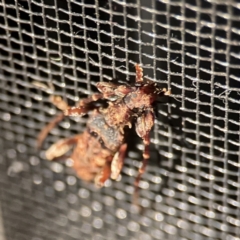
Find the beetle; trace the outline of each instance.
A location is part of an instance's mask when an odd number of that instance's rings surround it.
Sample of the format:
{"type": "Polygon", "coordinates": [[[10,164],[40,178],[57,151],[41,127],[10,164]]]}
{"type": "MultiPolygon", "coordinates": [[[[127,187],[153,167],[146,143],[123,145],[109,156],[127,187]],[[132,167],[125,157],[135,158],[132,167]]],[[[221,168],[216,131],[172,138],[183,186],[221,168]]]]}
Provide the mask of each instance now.
{"type": "Polygon", "coordinates": [[[138,175],[135,181],[135,196],[137,191],[140,179],[145,170],[149,158],[150,132],[154,124],[154,110],[153,105],[160,96],[167,96],[171,94],[170,90],[158,87],[157,83],[152,81],[143,79],[143,70],[138,63],[135,65],[136,73],[135,82],[129,85],[125,84],[117,84],[105,82],[100,82],[96,84],[99,92],[88,97],[78,102],[76,106],[71,107],[59,96],[51,96],[51,102],[62,111],[48,124],[42,129],[37,139],[38,147],[40,147],[52,128],[66,116],[82,116],[89,113],[89,118],[86,125],[86,129],[81,133],[68,138],[62,139],[50,146],[46,151],[46,159],[53,160],[64,156],[73,148],[71,155],[73,162],[73,167],[80,178],[87,181],[94,181],[97,186],[102,187],[108,178],[116,180],[120,173],[124,163],[124,159],[127,151],[126,134],[127,130],[134,125],[137,134],[142,140],[144,145],[142,166],[139,169],[138,175]],[[100,100],[105,100],[108,105],[105,107],[94,104],[100,100]]]}

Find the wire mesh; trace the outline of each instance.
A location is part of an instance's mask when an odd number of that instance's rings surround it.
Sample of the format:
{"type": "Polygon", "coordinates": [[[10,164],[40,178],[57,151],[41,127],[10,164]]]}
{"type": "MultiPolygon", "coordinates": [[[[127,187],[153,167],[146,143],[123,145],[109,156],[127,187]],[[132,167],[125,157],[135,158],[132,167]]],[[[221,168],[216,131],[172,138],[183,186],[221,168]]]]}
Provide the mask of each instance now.
{"type": "MultiPolygon", "coordinates": [[[[5,240],[90,239],[217,239],[238,240],[240,235],[240,97],[239,53],[240,49],[240,9],[238,1],[198,0],[193,1],[95,0],[28,0],[24,1],[0,0],[0,150],[0,199],[2,219],[0,229],[0,238],[5,240]],[[36,138],[42,127],[50,121],[57,111],[49,100],[49,94],[34,85],[34,80],[45,84],[52,83],[56,93],[73,105],[81,98],[96,92],[95,83],[99,81],[119,80],[129,82],[134,76],[134,63],[142,64],[146,77],[158,82],[172,90],[172,96],[167,104],[156,106],[157,115],[151,139],[151,159],[140,185],[140,203],[144,210],[140,212],[131,202],[134,181],[141,158],[142,143],[136,138],[129,139],[130,150],[126,159],[121,178],[117,181],[107,181],[105,188],[97,189],[92,185],[77,178],[68,161],[64,163],[45,161],[44,151],[38,151],[35,147],[36,138]]],[[[59,139],[83,131],[87,118],[66,118],[51,133],[45,141],[43,150],[59,139]]]]}

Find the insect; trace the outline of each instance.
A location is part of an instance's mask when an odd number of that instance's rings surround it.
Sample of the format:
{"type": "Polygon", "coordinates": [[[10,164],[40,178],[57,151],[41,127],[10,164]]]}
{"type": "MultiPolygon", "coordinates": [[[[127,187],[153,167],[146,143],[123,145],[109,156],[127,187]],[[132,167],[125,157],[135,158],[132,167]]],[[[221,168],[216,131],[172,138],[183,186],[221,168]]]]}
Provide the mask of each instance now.
{"type": "Polygon", "coordinates": [[[43,128],[38,137],[38,146],[40,147],[51,129],[66,116],[82,116],[89,113],[89,118],[84,132],[80,134],[64,139],[59,140],[46,150],[46,159],[53,160],[66,155],[72,149],[71,158],[73,161],[73,167],[80,178],[87,181],[94,181],[97,186],[103,186],[106,180],[110,178],[117,179],[123,166],[127,149],[126,138],[126,130],[134,126],[137,134],[143,141],[144,147],[142,164],[135,182],[135,192],[136,192],[142,175],[144,172],[149,158],[150,132],[154,123],[154,113],[153,104],[158,97],[170,95],[170,91],[158,87],[157,83],[152,81],[143,79],[143,70],[137,63],[136,67],[136,75],[135,82],[130,85],[125,85],[102,82],[97,83],[97,87],[100,93],[94,94],[87,98],[82,100],[75,106],[71,108],[60,96],[51,96],[51,100],[54,105],[62,111],[47,125],[43,128]],[[105,100],[108,106],[104,107],[95,104],[100,100],[105,100]]]}

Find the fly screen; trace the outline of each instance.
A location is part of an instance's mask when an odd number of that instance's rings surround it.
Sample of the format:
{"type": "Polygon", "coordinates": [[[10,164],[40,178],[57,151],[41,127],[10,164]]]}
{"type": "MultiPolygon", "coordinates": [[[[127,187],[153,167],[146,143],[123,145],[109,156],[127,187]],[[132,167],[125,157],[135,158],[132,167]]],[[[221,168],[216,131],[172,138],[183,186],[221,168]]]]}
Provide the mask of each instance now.
{"type": "Polygon", "coordinates": [[[0,210],[0,240],[7,240],[149,240],[153,239],[186,240],[240,240],[240,231],[240,4],[233,0],[179,0],[175,1],[159,0],[0,0],[0,210]],[[116,181],[107,180],[103,188],[96,188],[94,184],[79,179],[72,167],[72,159],[53,161],[46,161],[45,151],[58,140],[80,134],[85,130],[88,117],[66,117],[54,127],[45,140],[41,149],[36,149],[36,140],[40,132],[60,111],[51,102],[49,98],[53,94],[60,96],[72,107],[80,100],[98,92],[95,84],[102,81],[127,85],[135,80],[135,63],[143,67],[144,78],[157,82],[163,88],[171,89],[171,96],[158,100],[154,107],[155,117],[154,126],[151,132],[150,157],[146,170],[139,183],[138,206],[133,205],[134,183],[142,162],[143,142],[136,134],[134,127],[126,134],[128,150],[120,176],[116,181]]]}

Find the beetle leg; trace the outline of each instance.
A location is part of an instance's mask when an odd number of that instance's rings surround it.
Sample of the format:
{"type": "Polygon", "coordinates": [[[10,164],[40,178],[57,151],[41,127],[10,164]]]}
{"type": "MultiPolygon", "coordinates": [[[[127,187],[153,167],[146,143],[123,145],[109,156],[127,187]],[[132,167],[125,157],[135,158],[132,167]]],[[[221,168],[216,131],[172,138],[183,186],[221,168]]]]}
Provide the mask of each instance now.
{"type": "MultiPolygon", "coordinates": [[[[58,123],[64,118],[64,114],[62,113],[61,113],[56,116],[42,129],[37,138],[37,148],[39,148],[41,147],[44,140],[48,134],[56,125],[58,123]]],[[[50,101],[58,108],[62,110],[65,110],[68,106],[66,102],[59,96],[52,95],[51,97],[50,95],[50,101]]],[[[54,88],[52,84],[50,83],[49,82],[48,86],[40,82],[34,81],[33,84],[34,85],[43,89],[46,90],[50,89],[50,90],[54,91],[54,88]]]]}
{"type": "Polygon", "coordinates": [[[92,94],[92,95],[84,99],[80,100],[77,104],[77,106],[84,106],[91,103],[99,100],[103,98],[103,94],[99,93],[95,93],[97,94],[92,94]]]}
{"type": "Polygon", "coordinates": [[[65,102],[61,96],[53,95],[51,96],[50,97],[50,101],[59,109],[63,111],[64,111],[68,108],[68,104],[65,102]]]}
{"type": "Polygon", "coordinates": [[[58,123],[64,118],[64,114],[62,113],[61,113],[56,116],[42,129],[37,138],[37,148],[41,148],[43,142],[48,134],[56,125],[58,123]]]}
{"type": "Polygon", "coordinates": [[[70,107],[65,110],[64,113],[65,116],[82,116],[86,114],[90,111],[95,109],[97,107],[95,106],[91,106],[85,105],[87,106],[74,107],[70,107]]]}
{"type": "Polygon", "coordinates": [[[144,144],[143,159],[141,167],[139,169],[137,177],[136,177],[134,185],[135,187],[133,199],[133,202],[136,204],[134,205],[138,205],[139,191],[139,183],[144,172],[145,172],[148,161],[150,157],[149,150],[150,141],[149,134],[146,135],[143,141],[144,144]]]}
{"type": "Polygon", "coordinates": [[[127,148],[127,144],[125,143],[126,144],[122,144],[118,152],[115,154],[111,163],[111,178],[115,180],[117,179],[122,169],[126,153],[127,148]]]}
{"type": "Polygon", "coordinates": [[[144,145],[143,158],[142,165],[139,169],[138,175],[135,181],[135,187],[134,198],[134,202],[137,203],[138,197],[139,183],[142,175],[145,171],[149,158],[149,153],[150,137],[149,137],[151,129],[154,123],[154,115],[152,111],[152,109],[149,109],[145,111],[143,115],[137,118],[136,127],[136,131],[139,137],[141,137],[143,140],[144,145]]]}
{"type": "Polygon", "coordinates": [[[68,152],[72,147],[75,143],[76,144],[80,136],[81,135],[76,135],[70,138],[62,139],[58,141],[54,144],[50,146],[50,147],[46,152],[45,154],[47,159],[50,160],[54,160],[54,159],[62,156],[68,152]]]}
{"type": "Polygon", "coordinates": [[[83,99],[78,102],[76,107],[68,107],[65,109],[64,110],[64,115],[67,116],[82,116],[95,109],[99,107],[97,107],[91,104],[93,102],[98,101],[98,100],[103,98],[103,94],[94,94],[85,99],[83,99]]]}
{"type": "Polygon", "coordinates": [[[141,67],[137,64],[135,65],[136,73],[136,80],[134,81],[139,82],[143,82],[143,71],[142,67],[141,67]]]}
{"type": "MultiPolygon", "coordinates": [[[[63,111],[63,113],[58,114],[53,120],[42,129],[37,139],[37,147],[40,148],[44,140],[48,134],[64,117],[65,116],[82,116],[86,114],[90,111],[96,108],[95,106],[85,105],[78,107],[69,107],[67,103],[59,96],[51,96],[50,99],[53,104],[59,109],[63,111]]],[[[97,96],[91,96],[91,97],[81,101],[80,103],[82,104],[86,103],[90,103],[89,99],[91,99],[93,100],[97,98],[97,96]]]]}
{"type": "Polygon", "coordinates": [[[111,164],[108,160],[102,169],[96,176],[94,182],[95,180],[95,185],[99,187],[102,187],[107,179],[109,179],[109,178],[111,174],[111,164]]]}
{"type": "MultiPolygon", "coordinates": [[[[68,105],[62,98],[61,96],[56,96],[58,95],[51,94],[50,97],[50,101],[59,109],[63,111],[66,109],[67,109],[68,105]]],[[[54,91],[54,87],[52,83],[48,83],[48,86],[43,83],[36,81],[32,82],[33,85],[42,89],[46,91],[50,89],[53,93],[54,91]]]]}

